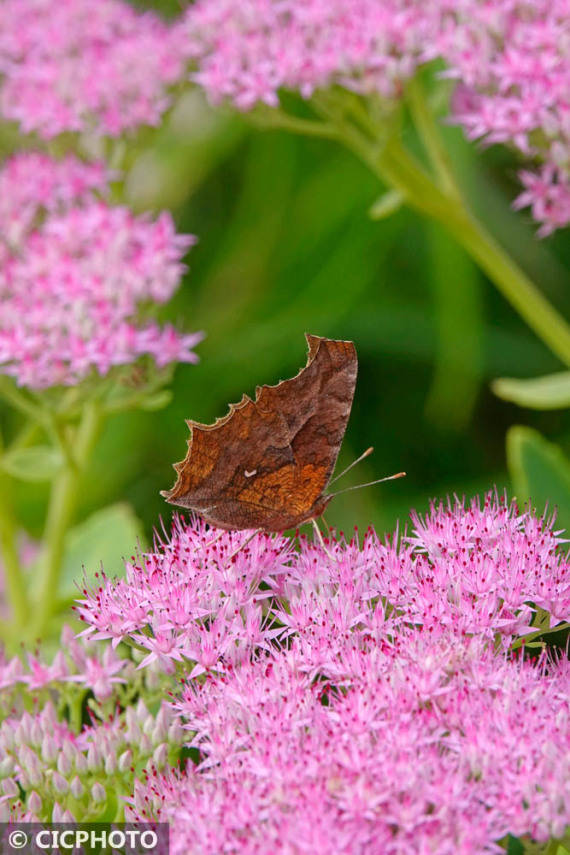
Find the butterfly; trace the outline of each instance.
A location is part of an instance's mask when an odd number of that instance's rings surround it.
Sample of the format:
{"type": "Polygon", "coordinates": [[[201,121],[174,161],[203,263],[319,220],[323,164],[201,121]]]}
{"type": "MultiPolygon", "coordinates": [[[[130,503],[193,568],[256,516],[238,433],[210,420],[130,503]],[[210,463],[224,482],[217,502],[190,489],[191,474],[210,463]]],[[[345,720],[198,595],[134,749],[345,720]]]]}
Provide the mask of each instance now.
{"type": "Polygon", "coordinates": [[[292,378],[273,385],[257,386],[255,401],[245,394],[239,403],[230,405],[229,413],[210,425],[187,421],[191,434],[185,459],[174,465],[178,477],[172,489],[161,493],[169,503],[192,509],[211,525],[223,529],[255,529],[270,532],[280,532],[320,518],[334,494],[325,492],[332,476],[351,410],[357,375],[357,357],[354,342],[329,339],[307,334],[308,352],[307,364],[292,378]]]}

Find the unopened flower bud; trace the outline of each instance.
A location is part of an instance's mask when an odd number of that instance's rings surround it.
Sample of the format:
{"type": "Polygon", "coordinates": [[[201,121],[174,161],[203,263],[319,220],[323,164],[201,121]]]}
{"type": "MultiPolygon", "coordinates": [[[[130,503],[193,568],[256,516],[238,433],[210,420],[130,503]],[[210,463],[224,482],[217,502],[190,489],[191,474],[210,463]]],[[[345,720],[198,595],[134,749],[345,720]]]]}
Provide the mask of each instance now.
{"type": "Polygon", "coordinates": [[[100,766],[101,762],[101,758],[98,750],[96,746],[92,744],[89,747],[87,754],[87,768],[91,771],[96,771],[100,766]]]}
{"type": "Polygon", "coordinates": [[[178,745],[182,742],[185,732],[180,720],[177,717],[172,723],[169,728],[168,733],[168,739],[169,743],[178,745]]]}
{"type": "Polygon", "coordinates": [[[72,762],[68,753],[60,752],[57,758],[57,769],[60,774],[67,778],[72,768],[72,762]]]}
{"type": "Polygon", "coordinates": [[[118,764],[120,772],[126,772],[131,766],[133,762],[133,755],[130,749],[124,752],[120,755],[118,764]]]}
{"type": "Polygon", "coordinates": [[[53,786],[56,792],[60,794],[64,794],[68,792],[69,788],[69,784],[67,780],[60,774],[58,772],[54,772],[52,779],[53,786]]]}
{"type": "Polygon", "coordinates": [[[84,787],[79,777],[75,776],[71,782],[70,787],[70,791],[74,798],[79,799],[83,795],[84,791],[84,787]]]}
{"type": "Polygon", "coordinates": [[[54,761],[58,754],[58,749],[54,737],[48,734],[45,734],[41,744],[41,754],[42,758],[46,763],[50,763],[54,761]]]}
{"type": "Polygon", "coordinates": [[[39,815],[42,809],[42,801],[38,793],[33,789],[29,794],[26,800],[26,805],[29,811],[37,816],[39,815]]]}
{"type": "Polygon", "coordinates": [[[11,778],[7,778],[2,781],[1,789],[3,793],[7,796],[19,796],[19,789],[17,784],[15,780],[11,778]]]}
{"type": "Polygon", "coordinates": [[[12,774],[15,766],[13,757],[8,755],[3,758],[0,762],[0,779],[4,778],[12,774]]]}
{"type": "Polygon", "coordinates": [[[168,748],[166,744],[162,743],[155,749],[152,756],[153,762],[155,766],[158,770],[162,769],[166,764],[168,753],[168,748]]]}
{"type": "Polygon", "coordinates": [[[97,782],[91,787],[91,797],[95,803],[102,803],[106,801],[106,792],[101,783],[97,782]]]}
{"type": "Polygon", "coordinates": [[[37,756],[26,744],[21,749],[19,758],[21,766],[26,773],[29,781],[32,786],[38,786],[42,780],[42,774],[40,764],[37,756]]]}

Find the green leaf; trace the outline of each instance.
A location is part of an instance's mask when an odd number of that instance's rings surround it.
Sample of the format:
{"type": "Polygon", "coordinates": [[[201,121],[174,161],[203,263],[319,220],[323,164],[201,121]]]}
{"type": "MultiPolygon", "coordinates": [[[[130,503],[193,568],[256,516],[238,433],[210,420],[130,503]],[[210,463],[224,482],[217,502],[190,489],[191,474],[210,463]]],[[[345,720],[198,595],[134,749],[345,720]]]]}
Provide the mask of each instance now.
{"type": "Polygon", "coordinates": [[[145,541],[142,524],[128,503],[117,503],[94,513],[68,532],[66,539],[59,597],[65,599],[74,599],[78,596],[77,582],[82,579],[84,567],[88,578],[100,569],[101,563],[108,576],[120,575],[123,570],[123,558],[129,558],[138,547],[145,549],[145,541]]]}
{"type": "Polygon", "coordinates": [[[530,500],[540,513],[546,505],[552,510],[556,506],[558,510],[557,519],[560,526],[570,532],[570,461],[561,448],[547,440],[536,430],[522,426],[514,426],[507,432],[507,461],[515,494],[520,504],[530,500]]]}
{"type": "Polygon", "coordinates": [[[0,466],[8,474],[20,480],[35,482],[52,480],[62,465],[63,461],[63,456],[60,450],[51,446],[44,446],[35,446],[24,448],[18,448],[8,452],[0,458],[0,466]]]}
{"type": "Polygon", "coordinates": [[[390,190],[385,193],[375,201],[369,210],[369,215],[371,219],[376,220],[387,218],[400,209],[404,202],[404,198],[401,192],[397,190],[390,190]]]}
{"type": "Polygon", "coordinates": [[[570,407],[570,370],[530,379],[500,378],[494,381],[491,385],[492,390],[498,397],[525,407],[542,410],[570,407]]]}

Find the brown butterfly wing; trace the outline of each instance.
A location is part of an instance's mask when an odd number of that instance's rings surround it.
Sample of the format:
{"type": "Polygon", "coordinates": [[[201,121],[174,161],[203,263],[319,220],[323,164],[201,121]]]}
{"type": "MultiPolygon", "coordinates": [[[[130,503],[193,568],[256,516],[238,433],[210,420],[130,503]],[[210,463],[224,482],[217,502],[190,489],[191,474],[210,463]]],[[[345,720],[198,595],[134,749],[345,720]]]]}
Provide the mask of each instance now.
{"type": "Polygon", "coordinates": [[[186,459],[175,466],[179,477],[172,490],[163,493],[169,502],[196,510],[211,524],[229,529],[260,528],[270,531],[280,531],[310,519],[332,474],[350,412],[356,379],[357,361],[354,345],[350,342],[336,341],[308,335],[309,352],[307,364],[295,377],[277,385],[258,388],[255,403],[245,395],[239,404],[231,406],[229,414],[210,426],[188,422],[192,432],[186,459]]]}
{"type": "Polygon", "coordinates": [[[357,361],[356,350],[352,342],[326,339],[311,335],[306,335],[309,348],[307,364],[297,376],[273,386],[264,386],[257,390],[256,403],[260,410],[281,413],[288,427],[291,447],[298,466],[311,464],[321,469],[323,482],[321,490],[326,486],[333,472],[350,414],[357,376],[357,361]]]}

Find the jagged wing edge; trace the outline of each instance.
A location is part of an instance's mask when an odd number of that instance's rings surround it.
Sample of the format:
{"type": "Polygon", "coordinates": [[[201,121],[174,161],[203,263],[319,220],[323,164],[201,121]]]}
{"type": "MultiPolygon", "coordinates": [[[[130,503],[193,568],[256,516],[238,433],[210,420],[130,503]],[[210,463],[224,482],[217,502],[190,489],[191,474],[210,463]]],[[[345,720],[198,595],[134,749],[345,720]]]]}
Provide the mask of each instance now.
{"type": "Polygon", "coordinates": [[[171,489],[160,491],[160,495],[168,501],[175,496],[180,479],[180,473],[190,459],[195,430],[207,432],[220,428],[229,421],[237,410],[241,409],[249,403],[257,403],[262,393],[264,388],[276,388],[284,382],[288,382],[297,379],[310,365],[316,357],[321,343],[326,338],[304,333],[308,346],[308,354],[306,364],[300,368],[296,375],[284,381],[282,380],[275,384],[266,384],[256,387],[255,401],[248,395],[244,394],[239,402],[230,404],[228,413],[224,416],[220,417],[212,424],[201,423],[190,419],[186,420],[190,433],[187,443],[188,449],[184,459],[171,465],[177,474],[177,480],[171,489]]]}

